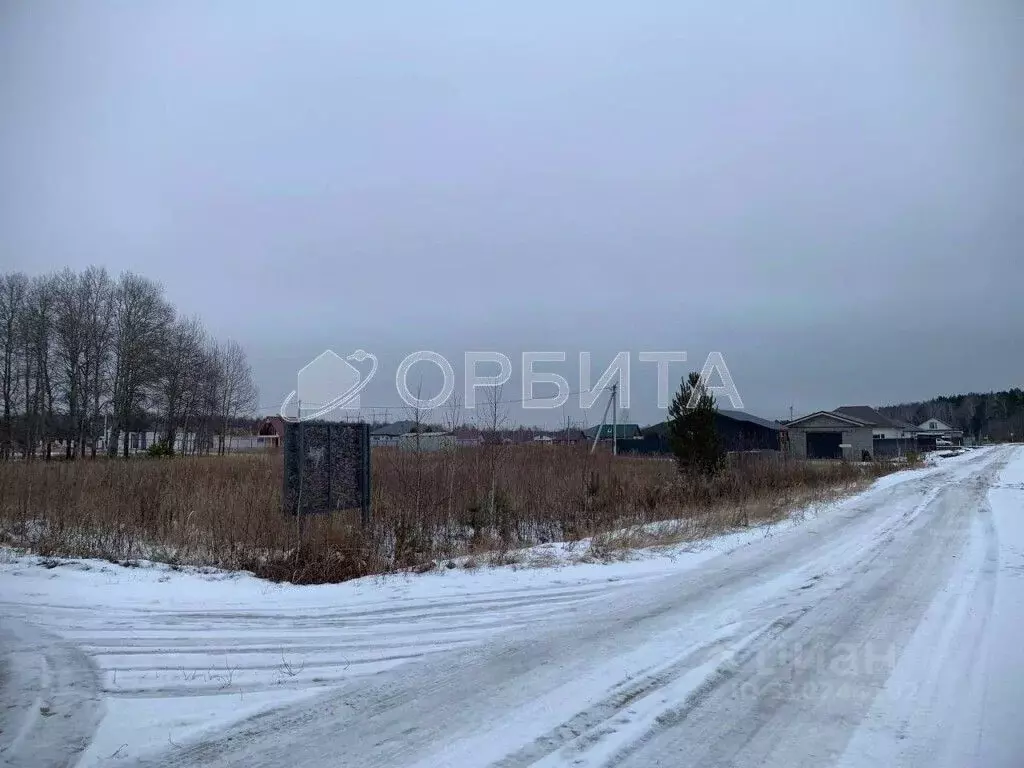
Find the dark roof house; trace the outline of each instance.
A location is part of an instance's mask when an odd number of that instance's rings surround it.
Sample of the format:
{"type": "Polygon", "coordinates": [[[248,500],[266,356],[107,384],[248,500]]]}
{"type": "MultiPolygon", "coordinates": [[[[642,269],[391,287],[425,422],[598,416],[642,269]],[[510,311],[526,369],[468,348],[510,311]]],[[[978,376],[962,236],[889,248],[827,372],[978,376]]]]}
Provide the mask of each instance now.
{"type": "Polygon", "coordinates": [[[722,409],[718,409],[717,413],[721,416],[736,421],[747,422],[777,432],[781,429],[781,424],[775,421],[771,421],[748,413],[744,411],[722,409]]]}
{"type": "Polygon", "coordinates": [[[908,423],[886,416],[873,407],[861,405],[862,406],[844,406],[834,409],[835,413],[855,418],[867,424],[883,428],[906,431],[917,431],[918,428],[908,423]]]}
{"type": "MultiPolygon", "coordinates": [[[[726,450],[732,452],[770,450],[779,450],[782,425],[778,423],[742,411],[718,409],[715,415],[715,427],[722,440],[726,450]]],[[[658,452],[668,452],[669,423],[665,421],[647,428],[643,431],[647,438],[658,441],[658,452]]]]}

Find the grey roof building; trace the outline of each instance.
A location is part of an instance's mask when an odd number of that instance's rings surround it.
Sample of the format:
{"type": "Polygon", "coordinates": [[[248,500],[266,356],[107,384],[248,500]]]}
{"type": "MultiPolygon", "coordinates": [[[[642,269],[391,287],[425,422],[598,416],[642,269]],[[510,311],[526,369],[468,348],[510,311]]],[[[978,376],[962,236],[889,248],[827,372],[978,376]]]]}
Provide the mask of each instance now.
{"type": "Polygon", "coordinates": [[[766,419],[759,417],[744,411],[724,409],[718,409],[717,412],[720,415],[738,422],[744,422],[777,432],[783,427],[779,422],[766,419]]]}
{"type": "Polygon", "coordinates": [[[786,423],[787,451],[796,458],[861,460],[874,458],[873,425],[857,417],[833,411],[818,411],[786,423]]]}
{"type": "Polygon", "coordinates": [[[844,406],[834,409],[834,413],[851,416],[875,427],[879,427],[885,430],[894,430],[911,433],[919,431],[917,426],[886,416],[873,407],[861,405],[862,406],[844,406]]]}
{"type": "Polygon", "coordinates": [[[821,411],[795,420],[787,425],[788,451],[795,456],[807,458],[844,458],[856,460],[867,458],[876,459],[899,456],[918,449],[919,428],[904,421],[887,416],[871,406],[841,406],[829,412],[821,411]]]}

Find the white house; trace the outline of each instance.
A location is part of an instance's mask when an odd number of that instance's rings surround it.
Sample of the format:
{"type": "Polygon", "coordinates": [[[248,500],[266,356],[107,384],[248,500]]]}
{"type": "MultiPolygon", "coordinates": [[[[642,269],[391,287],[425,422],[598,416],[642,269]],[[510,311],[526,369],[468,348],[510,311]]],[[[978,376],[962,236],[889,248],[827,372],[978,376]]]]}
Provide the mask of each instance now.
{"type": "Polygon", "coordinates": [[[373,429],[370,436],[371,446],[394,446],[399,444],[403,436],[411,432],[416,426],[415,422],[405,420],[396,422],[373,429]]]}
{"type": "Polygon", "coordinates": [[[957,429],[938,419],[933,418],[925,421],[918,427],[920,435],[927,438],[934,438],[936,441],[936,445],[946,445],[944,444],[957,445],[963,443],[963,430],[957,429]]]}
{"type": "Polygon", "coordinates": [[[918,430],[910,425],[903,427],[898,426],[894,427],[874,425],[873,428],[873,438],[877,440],[882,439],[914,439],[918,433],[918,430]]]}

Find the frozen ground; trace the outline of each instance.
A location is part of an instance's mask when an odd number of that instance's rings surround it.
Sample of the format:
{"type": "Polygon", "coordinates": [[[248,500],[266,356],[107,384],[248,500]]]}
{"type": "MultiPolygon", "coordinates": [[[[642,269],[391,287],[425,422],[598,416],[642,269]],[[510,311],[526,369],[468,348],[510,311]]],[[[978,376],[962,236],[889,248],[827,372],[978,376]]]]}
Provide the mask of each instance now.
{"type": "Polygon", "coordinates": [[[457,570],[314,587],[277,586],[241,575],[9,557],[0,567],[0,760],[10,765],[311,766],[838,766],[1019,767],[1024,764],[1024,737],[1017,723],[1024,685],[1024,450],[1000,447],[978,450],[884,478],[867,491],[794,520],[610,565],[564,565],[556,568],[457,570]]]}

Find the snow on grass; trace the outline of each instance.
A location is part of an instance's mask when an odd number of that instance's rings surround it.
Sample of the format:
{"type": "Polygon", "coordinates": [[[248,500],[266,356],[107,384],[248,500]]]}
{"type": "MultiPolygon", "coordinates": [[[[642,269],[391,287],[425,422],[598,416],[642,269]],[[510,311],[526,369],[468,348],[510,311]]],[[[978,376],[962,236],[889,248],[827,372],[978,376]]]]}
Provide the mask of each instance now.
{"type": "Polygon", "coordinates": [[[947,469],[951,462],[969,462],[976,451],[932,467],[895,473],[877,480],[867,491],[844,500],[811,505],[777,523],[748,528],[719,536],[635,552],[631,558],[600,563],[588,557],[593,541],[544,545],[515,553],[516,567],[439,568],[427,573],[369,577],[332,585],[300,586],[263,581],[250,574],[140,562],[131,567],[98,560],[61,560],[4,552],[0,560],[0,600],[6,617],[27,622],[73,642],[96,666],[107,713],[80,765],[89,766],[117,757],[136,758],[269,708],[285,705],[351,679],[422,659],[527,626],[584,601],[609,599],[610,592],[701,566],[709,560],[770,537],[786,535],[808,520],[919,475],[947,469]]]}

